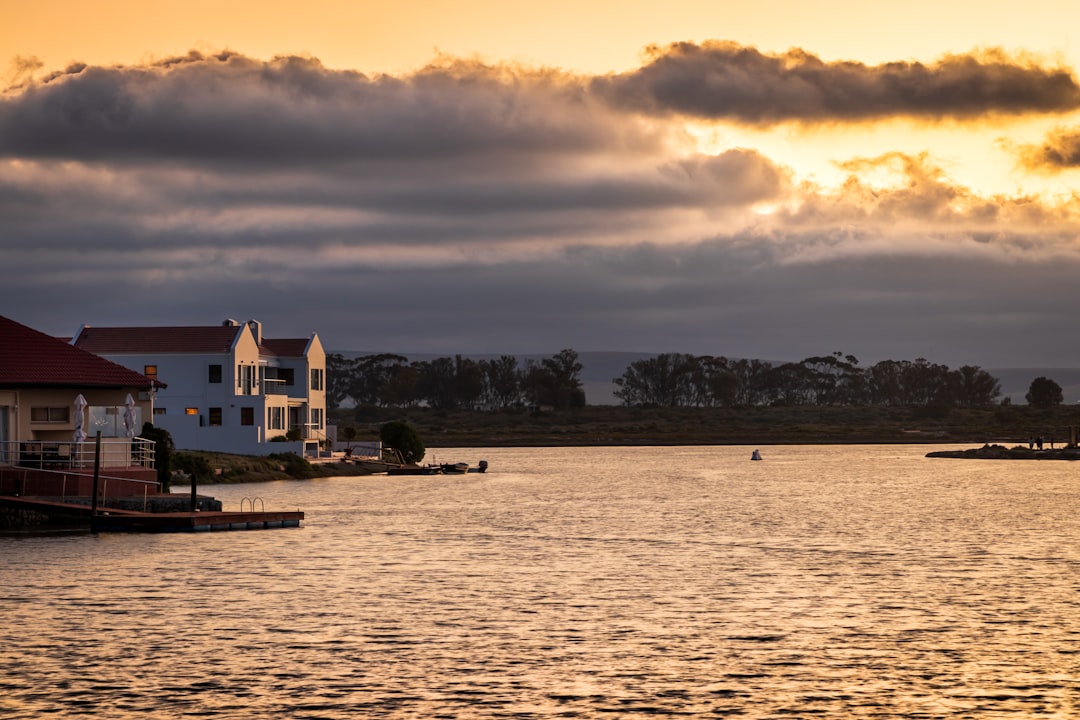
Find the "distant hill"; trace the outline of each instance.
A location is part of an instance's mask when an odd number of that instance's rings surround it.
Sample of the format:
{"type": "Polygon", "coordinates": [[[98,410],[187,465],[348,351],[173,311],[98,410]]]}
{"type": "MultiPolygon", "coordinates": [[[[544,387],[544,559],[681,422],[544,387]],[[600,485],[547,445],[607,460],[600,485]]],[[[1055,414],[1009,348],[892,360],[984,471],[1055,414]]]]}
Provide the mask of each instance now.
{"type": "MultiPolygon", "coordinates": [[[[638,360],[655,357],[657,353],[606,352],[579,352],[579,360],[583,366],[581,377],[588,405],[616,405],[620,403],[614,395],[615,386],[612,381],[621,376],[630,364],[638,360]]],[[[1041,376],[1049,378],[1062,387],[1065,404],[1080,403],[1080,368],[983,368],[1001,383],[1003,397],[1007,397],[1015,404],[1026,404],[1025,396],[1033,379],[1041,376]]],[[[447,356],[442,354],[418,354],[398,353],[413,361],[427,361],[447,356]]],[[[331,351],[349,357],[379,354],[386,351],[331,351]]],[[[554,352],[549,354],[518,355],[519,362],[523,362],[527,359],[538,361],[554,356],[554,352]]],[[[486,360],[498,358],[501,354],[467,354],[473,360],[486,360]]],[[[785,362],[781,360],[770,360],[774,363],[785,362]]]]}

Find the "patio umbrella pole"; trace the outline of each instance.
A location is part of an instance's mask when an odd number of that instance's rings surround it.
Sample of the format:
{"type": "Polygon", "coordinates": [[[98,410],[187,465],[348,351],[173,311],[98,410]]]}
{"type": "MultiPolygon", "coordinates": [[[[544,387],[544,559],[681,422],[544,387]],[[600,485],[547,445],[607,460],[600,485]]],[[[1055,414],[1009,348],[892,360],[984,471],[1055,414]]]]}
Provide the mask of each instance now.
{"type": "Polygon", "coordinates": [[[92,512],[92,517],[97,516],[98,504],[98,495],[100,468],[101,446],[101,430],[96,432],[96,444],[94,470],[92,488],[92,502],[91,506],[92,512]]]}

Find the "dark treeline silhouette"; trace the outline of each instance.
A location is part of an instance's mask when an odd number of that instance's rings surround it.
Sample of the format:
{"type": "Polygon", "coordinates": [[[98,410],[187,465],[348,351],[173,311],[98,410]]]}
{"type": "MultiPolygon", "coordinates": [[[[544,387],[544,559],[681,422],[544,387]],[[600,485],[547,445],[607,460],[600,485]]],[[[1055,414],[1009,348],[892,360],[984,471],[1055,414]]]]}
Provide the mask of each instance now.
{"type": "Polygon", "coordinates": [[[582,367],[575,350],[565,349],[549,358],[521,363],[512,355],[489,360],[475,360],[458,355],[411,363],[404,355],[382,354],[348,358],[336,353],[327,355],[327,403],[330,408],[337,408],[349,397],[359,405],[408,408],[423,405],[439,409],[502,409],[526,407],[549,407],[556,410],[564,410],[585,405],[585,396],[580,378],[582,367]]]}
{"type": "Polygon", "coordinates": [[[631,363],[622,376],[613,380],[617,388],[614,394],[625,406],[646,407],[720,407],[762,405],[783,405],[986,406],[994,403],[1001,393],[1000,382],[978,366],[964,366],[956,370],[920,358],[913,361],[886,360],[862,369],[854,356],[836,352],[830,355],[807,358],[801,361],[776,364],[764,361],[681,354],[663,354],[631,363]]]}
{"type": "MultiPolygon", "coordinates": [[[[721,407],[773,405],[880,406],[941,406],[974,407],[992,405],[1001,394],[1000,382],[980,367],[965,365],[956,370],[919,358],[915,360],[885,360],[864,368],[854,356],[837,352],[796,362],[773,363],[761,360],[668,353],[630,363],[621,377],[613,379],[616,397],[628,407],[721,407]]],[[[509,354],[485,361],[458,356],[411,362],[403,355],[381,354],[347,358],[340,354],[327,355],[327,403],[333,409],[349,398],[362,406],[411,408],[422,406],[448,410],[497,410],[526,407],[565,410],[585,405],[577,351],[565,349],[547,359],[521,361],[509,354]]]]}

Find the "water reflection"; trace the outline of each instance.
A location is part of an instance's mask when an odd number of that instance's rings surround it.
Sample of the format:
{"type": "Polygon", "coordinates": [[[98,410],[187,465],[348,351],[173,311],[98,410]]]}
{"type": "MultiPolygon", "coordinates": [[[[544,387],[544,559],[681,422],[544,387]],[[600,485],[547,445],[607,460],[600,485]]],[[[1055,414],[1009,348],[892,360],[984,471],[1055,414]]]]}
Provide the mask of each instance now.
{"type": "Polygon", "coordinates": [[[488,475],[333,479],[213,488],[229,510],[255,494],[271,509],[304,509],[308,516],[303,529],[222,534],[1,539],[5,562],[0,568],[0,716],[16,718],[79,715],[129,717],[198,715],[217,718],[722,716],[921,717],[1073,717],[1080,617],[1077,611],[1076,493],[1073,464],[927,460],[919,447],[775,447],[762,450],[765,462],[749,462],[750,448],[531,449],[473,451],[492,462],[488,475]]]}

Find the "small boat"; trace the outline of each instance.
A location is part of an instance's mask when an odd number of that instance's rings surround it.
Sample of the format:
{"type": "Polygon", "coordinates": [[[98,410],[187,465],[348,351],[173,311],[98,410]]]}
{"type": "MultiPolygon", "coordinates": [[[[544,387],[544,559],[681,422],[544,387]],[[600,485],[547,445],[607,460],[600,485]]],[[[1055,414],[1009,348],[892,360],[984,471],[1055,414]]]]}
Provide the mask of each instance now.
{"type": "Polygon", "coordinates": [[[762,460],[762,456],[760,454],[759,450],[755,449],[752,454],[751,459],[751,460],[755,461],[759,461],[762,460]]]}
{"type": "Polygon", "coordinates": [[[442,466],[437,465],[400,465],[387,470],[388,475],[436,475],[443,474],[442,466]]]}
{"type": "Polygon", "coordinates": [[[476,467],[469,467],[468,470],[469,473],[482,473],[486,472],[489,463],[485,460],[480,460],[476,467]]]}
{"type": "Polygon", "coordinates": [[[465,474],[469,472],[470,468],[469,464],[464,462],[457,463],[444,463],[439,466],[441,469],[443,474],[465,474]]]}
{"type": "Polygon", "coordinates": [[[384,448],[379,458],[371,457],[355,457],[351,458],[351,462],[368,474],[377,474],[388,473],[390,470],[409,466],[405,462],[400,453],[395,448],[384,448]]]}

